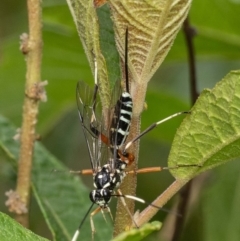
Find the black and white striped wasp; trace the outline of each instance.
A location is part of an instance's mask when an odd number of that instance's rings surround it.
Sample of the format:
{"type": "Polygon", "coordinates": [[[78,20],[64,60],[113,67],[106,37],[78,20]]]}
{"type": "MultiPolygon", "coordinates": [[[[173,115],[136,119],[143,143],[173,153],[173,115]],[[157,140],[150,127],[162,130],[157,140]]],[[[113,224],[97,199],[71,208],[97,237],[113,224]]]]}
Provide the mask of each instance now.
{"type": "MultiPolygon", "coordinates": [[[[95,63],[95,88],[92,92],[89,87],[82,82],[78,82],[76,93],[80,120],[87,145],[92,167],[93,181],[95,189],[90,192],[90,199],[92,203],[86,215],[81,223],[72,240],[75,241],[79,235],[79,231],[85,219],[95,203],[99,206],[90,215],[90,220],[92,231],[93,233],[95,230],[92,217],[97,213],[106,209],[111,214],[108,205],[115,190],[121,183],[126,174],[125,169],[131,160],[128,153],[125,154],[121,153],[120,147],[124,144],[129,133],[129,129],[131,124],[132,110],[132,99],[129,93],[128,78],[127,55],[126,53],[125,67],[126,77],[126,90],[122,92],[114,108],[112,115],[111,113],[110,128],[106,127],[103,121],[98,121],[104,118],[101,115],[101,108],[99,108],[100,103],[97,94],[98,89],[96,60],[95,63]],[[110,155],[107,159],[107,163],[103,165],[102,164],[103,155],[102,150],[104,146],[108,147],[110,155]]],[[[127,44],[128,33],[126,31],[126,46],[127,44]]]]}
{"type": "MultiPolygon", "coordinates": [[[[160,124],[170,119],[186,112],[180,112],[173,115],[153,124],[139,135],[129,142],[125,143],[128,136],[131,124],[133,101],[129,90],[128,67],[128,55],[127,51],[128,47],[128,30],[127,28],[125,38],[125,82],[126,84],[125,91],[122,92],[115,105],[112,114],[110,114],[111,118],[112,119],[106,122],[111,124],[109,126],[105,126],[104,119],[101,112],[100,101],[98,101],[98,96],[97,65],[95,60],[95,87],[92,91],[90,87],[83,82],[78,82],[76,93],[80,120],[87,145],[91,163],[91,169],[88,173],[92,173],[93,177],[94,190],[90,192],[90,199],[92,203],[74,235],[71,241],[76,241],[86,217],[90,214],[90,221],[92,232],[93,234],[95,231],[93,220],[93,216],[100,211],[103,213],[104,209],[108,211],[112,217],[110,210],[108,206],[112,196],[120,197],[125,207],[124,198],[129,198],[144,203],[144,200],[130,195],[123,195],[120,190],[116,190],[122,182],[127,173],[126,174],[126,169],[134,160],[134,156],[126,150],[133,144],[133,143],[145,134],[160,124]],[[105,158],[103,154],[103,149],[108,151],[109,157],[105,158]],[[91,210],[95,203],[99,206],[91,213],[91,210]],[[102,165],[102,161],[107,164],[102,165]]],[[[134,172],[137,173],[160,171],[169,168],[156,167],[154,168],[144,168],[134,172]]],[[[155,207],[161,209],[151,204],[150,204],[155,207]]]]}

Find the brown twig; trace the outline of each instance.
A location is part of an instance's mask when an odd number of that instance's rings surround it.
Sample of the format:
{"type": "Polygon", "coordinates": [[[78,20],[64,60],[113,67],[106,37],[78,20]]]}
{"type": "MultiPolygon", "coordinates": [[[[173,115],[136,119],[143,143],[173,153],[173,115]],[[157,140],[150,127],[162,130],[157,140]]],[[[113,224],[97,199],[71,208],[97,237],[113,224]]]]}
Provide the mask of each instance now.
{"type": "MultiPolygon", "coordinates": [[[[152,204],[158,207],[162,207],[179,191],[187,182],[187,180],[175,180],[163,193],[152,202],[152,204]]],[[[135,220],[138,225],[140,226],[144,224],[150,220],[159,210],[153,206],[149,206],[144,210],[137,216],[135,220]]]]}
{"type": "MultiPolygon", "coordinates": [[[[196,32],[194,28],[192,28],[189,22],[189,18],[186,18],[183,25],[183,29],[185,36],[188,54],[189,71],[190,87],[191,99],[192,105],[194,104],[198,96],[197,87],[196,73],[195,52],[194,54],[193,37],[195,36],[196,32]]],[[[181,214],[181,216],[176,216],[175,225],[173,234],[172,239],[172,241],[176,241],[179,240],[181,235],[185,220],[187,212],[187,207],[188,205],[191,192],[192,181],[190,181],[181,191],[177,209],[177,213],[181,214]]]]}
{"type": "Polygon", "coordinates": [[[25,96],[23,108],[23,120],[21,129],[19,161],[18,166],[18,176],[16,192],[12,192],[11,197],[16,197],[16,201],[11,201],[12,206],[9,204],[9,209],[16,213],[16,218],[23,226],[28,227],[28,215],[30,195],[31,172],[35,137],[35,126],[37,122],[38,106],[39,100],[41,100],[44,95],[43,86],[40,82],[41,78],[42,41],[42,35],[41,31],[42,27],[41,19],[42,13],[40,0],[27,0],[28,13],[29,31],[29,35],[25,34],[21,35],[21,46],[20,48],[22,52],[26,57],[27,66],[25,96]]]}

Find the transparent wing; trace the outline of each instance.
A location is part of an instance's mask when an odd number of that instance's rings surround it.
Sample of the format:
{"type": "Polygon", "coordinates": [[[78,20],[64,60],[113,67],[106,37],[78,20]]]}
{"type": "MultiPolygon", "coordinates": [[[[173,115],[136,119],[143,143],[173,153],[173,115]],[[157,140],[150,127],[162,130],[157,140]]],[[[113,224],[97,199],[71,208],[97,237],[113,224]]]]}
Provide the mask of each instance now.
{"type": "Polygon", "coordinates": [[[85,82],[79,81],[77,85],[76,92],[76,96],[79,114],[80,120],[82,127],[83,132],[85,137],[88,150],[93,171],[95,173],[100,165],[101,165],[100,160],[101,160],[102,144],[101,140],[99,137],[102,128],[101,123],[101,110],[102,110],[98,95],[97,94],[97,87],[91,89],[85,82]]]}
{"type": "MultiPolygon", "coordinates": [[[[101,131],[107,136],[108,140],[108,148],[107,157],[108,163],[110,166],[111,171],[114,172],[115,170],[115,159],[116,161],[118,155],[117,152],[117,143],[116,145],[115,140],[113,141],[111,137],[111,128],[114,126],[115,129],[118,125],[118,120],[117,120],[119,117],[114,116],[115,109],[118,102],[122,93],[122,89],[121,82],[119,79],[118,81],[116,81],[112,89],[111,94],[110,105],[107,114],[107,118],[105,118],[105,126],[104,124],[105,129],[101,131]],[[114,148],[111,147],[113,146],[114,148]]],[[[105,156],[106,158],[106,153],[105,156]]]]}
{"type": "Polygon", "coordinates": [[[115,129],[119,128],[119,110],[121,109],[121,105],[116,108],[118,102],[121,96],[122,92],[120,81],[116,83],[111,94],[111,105],[108,112],[107,121],[102,115],[102,110],[101,103],[99,99],[99,95],[97,93],[97,86],[94,88],[90,88],[85,82],[79,81],[77,87],[76,94],[80,120],[88,149],[89,154],[93,171],[96,172],[100,166],[102,168],[102,164],[108,162],[113,172],[115,169],[115,161],[118,157],[118,152],[117,135],[110,140],[110,128],[114,126],[115,129]],[[111,153],[109,150],[109,143],[111,146],[111,153]],[[116,111],[115,116],[112,114],[116,111]],[[112,158],[108,158],[111,154],[112,158]],[[107,140],[103,141],[104,137],[107,140]]]}
{"type": "Polygon", "coordinates": [[[112,156],[112,158],[109,158],[108,162],[109,162],[112,171],[116,170],[115,169],[115,161],[117,157],[117,148],[116,150],[117,145],[116,145],[115,141],[112,140],[111,135],[111,128],[117,128],[118,124],[117,125],[118,120],[118,116],[114,116],[114,113],[116,108],[117,102],[118,102],[122,92],[121,82],[119,79],[115,84],[112,90],[111,97],[110,105],[108,113],[107,128],[106,132],[108,137],[110,148],[110,154],[108,154],[112,156]],[[113,146],[114,148],[111,147],[113,146]]]}

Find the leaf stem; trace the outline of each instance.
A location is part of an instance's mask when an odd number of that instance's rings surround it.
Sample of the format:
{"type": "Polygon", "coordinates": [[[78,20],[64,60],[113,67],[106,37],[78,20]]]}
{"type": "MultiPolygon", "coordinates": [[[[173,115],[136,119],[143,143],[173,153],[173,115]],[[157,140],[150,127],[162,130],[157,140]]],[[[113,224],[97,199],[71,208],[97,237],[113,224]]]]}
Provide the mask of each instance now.
{"type": "Polygon", "coordinates": [[[22,52],[26,57],[27,67],[25,91],[25,97],[23,107],[23,118],[21,130],[19,159],[18,170],[18,175],[16,191],[19,196],[19,201],[26,211],[16,210],[15,208],[16,220],[20,222],[23,226],[28,227],[29,225],[28,215],[30,195],[31,172],[35,138],[35,127],[37,122],[38,106],[40,95],[42,91],[40,82],[41,78],[42,41],[42,32],[41,34],[42,24],[41,19],[42,17],[41,0],[27,0],[29,28],[29,37],[26,33],[21,36],[22,43],[20,48],[22,52]]]}

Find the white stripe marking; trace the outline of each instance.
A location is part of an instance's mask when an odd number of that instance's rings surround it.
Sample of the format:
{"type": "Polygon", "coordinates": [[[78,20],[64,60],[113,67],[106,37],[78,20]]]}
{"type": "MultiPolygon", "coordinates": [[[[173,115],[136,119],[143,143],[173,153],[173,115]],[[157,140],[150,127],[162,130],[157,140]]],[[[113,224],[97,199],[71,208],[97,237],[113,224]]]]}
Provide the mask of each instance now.
{"type": "Polygon", "coordinates": [[[131,99],[131,95],[127,92],[123,92],[122,95],[124,97],[130,97],[131,99]]]}
{"type": "Polygon", "coordinates": [[[128,110],[121,109],[120,113],[123,114],[129,114],[127,115],[132,116],[132,112],[126,111],[128,110]]]}
{"type": "Polygon", "coordinates": [[[126,101],[128,102],[124,101],[122,102],[123,104],[124,105],[128,107],[132,107],[133,103],[132,105],[132,101],[126,101]]]}
{"type": "Polygon", "coordinates": [[[124,122],[129,124],[130,122],[131,121],[123,116],[121,116],[120,119],[121,120],[124,122]]]}
{"type": "Polygon", "coordinates": [[[124,136],[129,134],[130,133],[121,129],[118,129],[118,131],[116,131],[124,136]]]}

